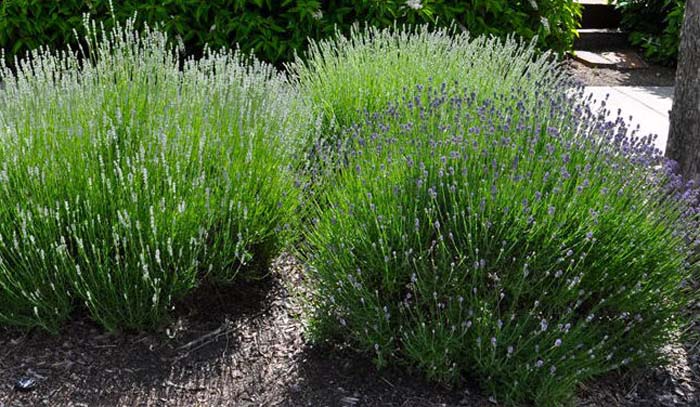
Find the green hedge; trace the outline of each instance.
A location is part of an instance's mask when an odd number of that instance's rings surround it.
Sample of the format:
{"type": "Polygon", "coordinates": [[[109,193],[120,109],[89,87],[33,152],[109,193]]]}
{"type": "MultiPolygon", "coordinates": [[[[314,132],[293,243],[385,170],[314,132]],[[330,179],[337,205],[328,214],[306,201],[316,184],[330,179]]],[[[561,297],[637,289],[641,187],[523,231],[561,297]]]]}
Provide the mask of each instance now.
{"type": "Polygon", "coordinates": [[[617,4],[623,15],[622,26],[630,32],[630,41],[633,45],[641,47],[646,58],[653,62],[665,64],[674,64],[677,58],[685,5],[685,0],[620,0],[617,4]]]}
{"type": "MultiPolygon", "coordinates": [[[[150,24],[160,23],[166,32],[180,37],[189,52],[198,53],[205,43],[215,47],[228,46],[239,43],[244,51],[254,51],[261,59],[278,64],[291,60],[295,52],[303,49],[307,43],[307,38],[318,39],[331,35],[337,28],[347,33],[353,23],[387,26],[397,23],[436,23],[440,25],[456,24],[464,27],[474,34],[488,33],[500,36],[515,33],[529,39],[538,36],[539,47],[564,51],[571,47],[579,24],[580,10],[573,0],[474,0],[461,2],[446,0],[329,0],[213,0],[209,1],[187,0],[127,0],[114,2],[114,16],[122,21],[138,12],[139,19],[150,24]]],[[[75,41],[74,29],[80,29],[84,12],[109,27],[113,21],[108,0],[64,0],[60,1],[26,0],[4,0],[0,6],[0,48],[5,49],[8,57],[22,54],[41,45],[59,48],[75,41]]]]}

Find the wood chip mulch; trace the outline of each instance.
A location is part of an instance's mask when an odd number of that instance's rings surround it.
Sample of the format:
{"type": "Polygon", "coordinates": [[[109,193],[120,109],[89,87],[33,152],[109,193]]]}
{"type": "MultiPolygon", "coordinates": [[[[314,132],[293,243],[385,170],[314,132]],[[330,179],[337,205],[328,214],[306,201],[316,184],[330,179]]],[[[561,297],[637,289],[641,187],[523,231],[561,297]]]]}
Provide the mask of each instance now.
{"type": "MultiPolygon", "coordinates": [[[[448,389],[429,383],[417,376],[394,370],[377,371],[369,359],[356,355],[348,349],[312,346],[304,340],[299,305],[288,288],[300,286],[301,268],[291,256],[283,255],[275,263],[270,277],[260,282],[239,284],[224,290],[201,289],[187,303],[179,304],[172,323],[162,331],[146,334],[123,333],[107,334],[83,315],[67,323],[60,335],[54,336],[38,331],[22,332],[0,329],[0,407],[37,406],[394,406],[400,407],[436,406],[495,406],[497,402],[481,394],[475,386],[457,389],[448,389]],[[36,385],[26,393],[14,389],[17,379],[31,379],[36,385]]],[[[580,388],[577,406],[700,406],[700,323],[688,329],[695,330],[699,336],[686,335],[667,350],[673,363],[640,373],[614,374],[580,388]]]]}

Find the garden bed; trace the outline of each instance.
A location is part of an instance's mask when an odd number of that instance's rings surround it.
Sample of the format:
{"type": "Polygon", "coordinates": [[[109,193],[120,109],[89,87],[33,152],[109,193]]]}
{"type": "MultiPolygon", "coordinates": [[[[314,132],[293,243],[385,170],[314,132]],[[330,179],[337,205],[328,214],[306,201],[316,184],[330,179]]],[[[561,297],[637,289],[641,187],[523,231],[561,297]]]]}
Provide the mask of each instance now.
{"type": "Polygon", "coordinates": [[[568,58],[563,64],[567,72],[587,86],[673,86],[675,78],[675,68],[666,66],[653,64],[650,63],[647,68],[623,70],[611,68],[590,67],[572,58],[568,58]]]}
{"type": "Polygon", "coordinates": [[[99,41],[89,35],[90,59],[40,53],[16,74],[3,67],[0,161],[0,323],[9,326],[0,340],[0,382],[5,384],[0,407],[20,405],[541,405],[691,405],[697,402],[697,348],[682,310],[698,311],[688,283],[696,279],[700,192],[676,174],[647,137],[630,137],[624,120],[590,108],[583,87],[575,86],[555,62],[514,39],[472,38],[454,29],[406,28],[354,30],[350,36],[311,44],[306,60],[297,59],[285,73],[233,51],[212,51],[183,63],[163,32],[135,33],[131,20],[99,41]]]}
{"type": "MultiPolygon", "coordinates": [[[[0,335],[0,406],[197,406],[223,405],[238,406],[490,406],[499,405],[481,394],[475,386],[450,389],[428,383],[419,376],[392,370],[377,371],[371,361],[339,347],[312,347],[303,340],[298,306],[289,294],[287,287],[296,287],[301,274],[300,266],[291,256],[283,255],[273,265],[272,277],[258,283],[238,284],[225,291],[200,290],[190,301],[179,305],[168,329],[172,338],[163,330],[153,334],[108,334],[84,317],[66,324],[58,337],[34,330],[24,335],[12,330],[0,335]],[[24,376],[36,379],[36,388],[23,394],[12,389],[15,381],[24,376]],[[233,296],[246,299],[233,303],[225,299],[233,296]]],[[[580,388],[577,406],[693,406],[700,401],[700,346],[677,344],[668,349],[673,353],[674,364],[644,372],[624,375],[613,374],[580,388]]]]}

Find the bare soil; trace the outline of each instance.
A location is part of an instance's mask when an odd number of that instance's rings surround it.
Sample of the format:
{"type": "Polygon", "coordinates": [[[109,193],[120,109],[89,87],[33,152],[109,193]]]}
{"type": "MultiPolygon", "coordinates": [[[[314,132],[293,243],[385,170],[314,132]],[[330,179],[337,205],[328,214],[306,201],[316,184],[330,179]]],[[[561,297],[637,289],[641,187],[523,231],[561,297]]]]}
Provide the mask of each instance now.
{"type": "MultiPolygon", "coordinates": [[[[394,370],[377,371],[370,360],[341,346],[314,346],[304,340],[297,296],[290,294],[289,287],[300,287],[301,268],[291,256],[282,256],[274,263],[270,277],[260,282],[239,284],[222,291],[203,288],[189,301],[178,306],[172,323],[160,332],[146,334],[126,333],[107,334],[83,315],[66,324],[60,335],[52,336],[40,331],[0,330],[0,407],[35,406],[410,406],[495,406],[497,401],[484,395],[472,384],[450,389],[429,383],[416,374],[394,370]],[[34,379],[37,385],[27,393],[14,390],[14,383],[22,377],[34,379]]],[[[614,374],[581,387],[577,406],[699,406],[700,399],[700,345],[680,342],[668,349],[673,363],[643,372],[614,374]]]]}

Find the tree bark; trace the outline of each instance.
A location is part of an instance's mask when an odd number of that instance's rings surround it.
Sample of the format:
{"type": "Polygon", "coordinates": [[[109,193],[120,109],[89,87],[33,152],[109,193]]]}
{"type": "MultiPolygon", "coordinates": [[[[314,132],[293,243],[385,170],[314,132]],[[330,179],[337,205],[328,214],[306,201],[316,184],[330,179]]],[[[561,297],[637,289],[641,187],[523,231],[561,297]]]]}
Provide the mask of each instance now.
{"type": "Polygon", "coordinates": [[[678,162],[679,172],[688,179],[700,180],[700,0],[686,0],[685,15],[682,29],[678,63],[675,82],[674,100],[670,116],[670,128],[666,152],[666,156],[678,162]]]}

